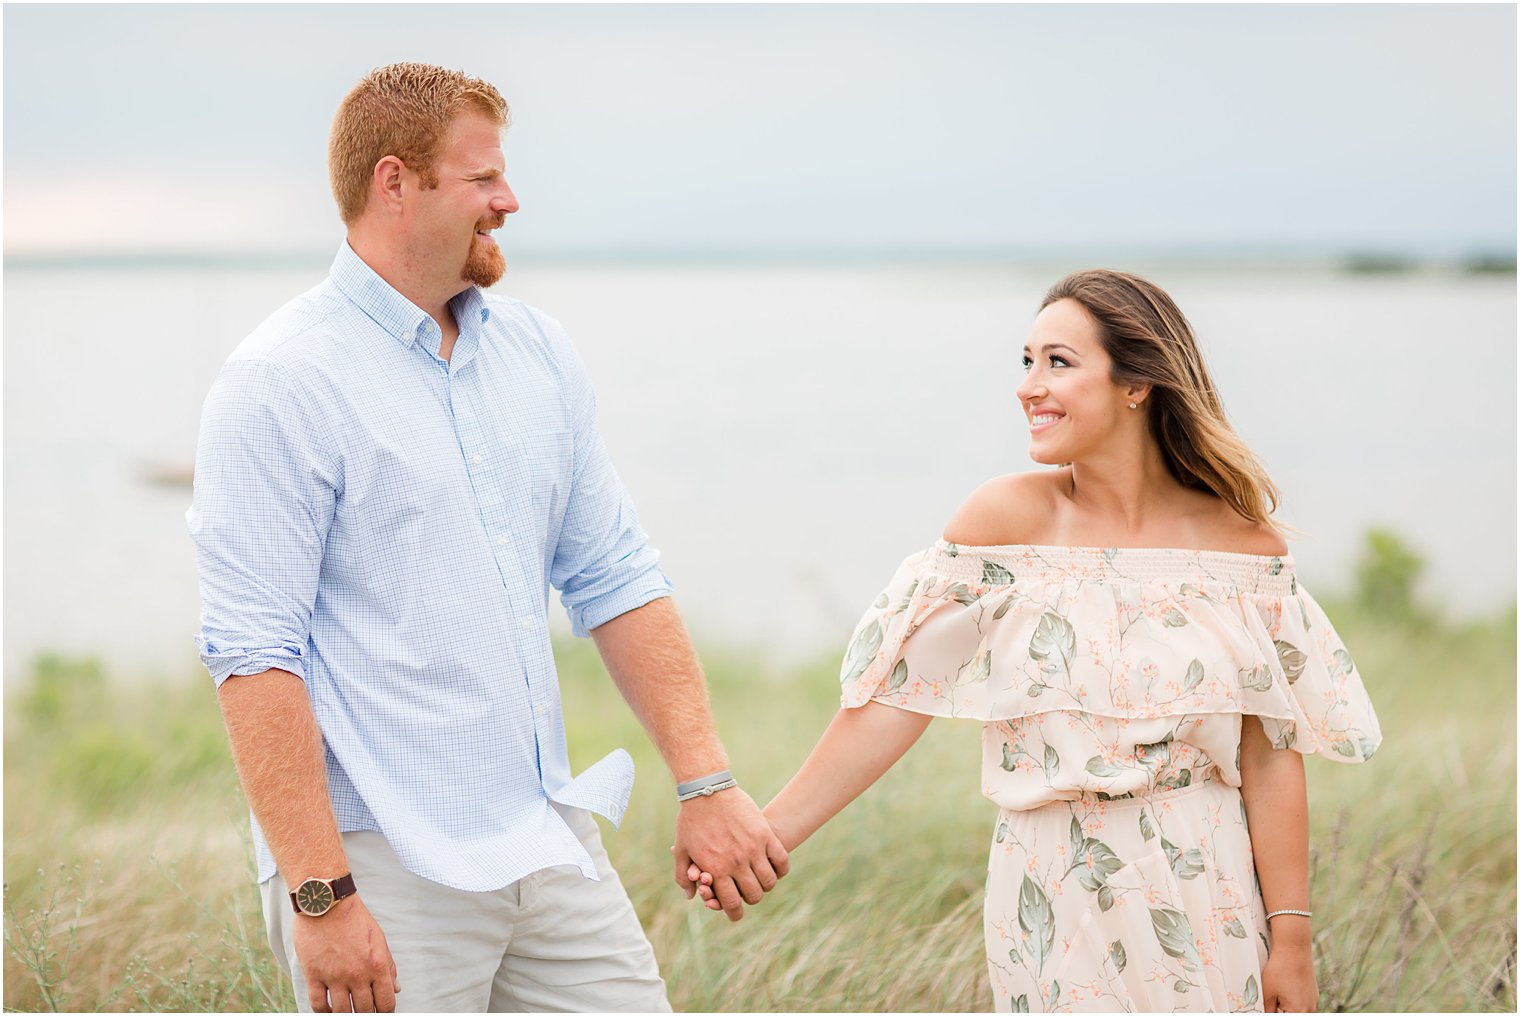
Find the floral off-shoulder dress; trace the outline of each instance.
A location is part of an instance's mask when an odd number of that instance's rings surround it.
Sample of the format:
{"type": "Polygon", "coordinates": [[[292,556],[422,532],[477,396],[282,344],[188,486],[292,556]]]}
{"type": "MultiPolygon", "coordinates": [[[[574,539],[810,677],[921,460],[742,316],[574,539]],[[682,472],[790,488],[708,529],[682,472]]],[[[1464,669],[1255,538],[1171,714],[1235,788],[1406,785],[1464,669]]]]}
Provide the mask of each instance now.
{"type": "Polygon", "coordinates": [[[996,1011],[1261,1011],[1261,973],[1271,945],[1239,789],[1242,722],[1260,722],[1273,746],[1351,763],[1370,759],[1381,740],[1379,725],[1353,660],[1317,603],[1297,583],[1291,558],[1190,550],[959,546],[942,541],[906,560],[855,630],[841,673],[845,707],[876,701],[925,714],[983,722],[983,790],[1000,809],[992,838],[984,920],[990,979],[996,1011]]]}

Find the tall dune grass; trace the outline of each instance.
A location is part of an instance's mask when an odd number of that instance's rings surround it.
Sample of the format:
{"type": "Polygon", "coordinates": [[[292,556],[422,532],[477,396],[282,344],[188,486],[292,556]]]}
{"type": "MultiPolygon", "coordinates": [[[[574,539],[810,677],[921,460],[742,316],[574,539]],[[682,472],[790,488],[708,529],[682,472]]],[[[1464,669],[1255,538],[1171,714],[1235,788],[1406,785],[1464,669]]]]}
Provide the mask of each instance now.
{"type": "MultiPolygon", "coordinates": [[[[7,702],[5,755],[5,1007],[12,1010],[278,1010],[294,1002],[265,945],[243,809],[208,679],[152,687],[115,687],[94,663],[40,660],[29,686],[7,702]]],[[[993,808],[979,796],[979,732],[972,725],[940,720],[896,769],[793,856],[793,873],[737,926],[684,900],[672,883],[668,849],[675,813],[669,777],[636,722],[622,706],[587,642],[558,647],[573,763],[578,770],[619,744],[633,751],[640,773],[624,829],[603,834],[654,945],[678,1011],[960,1011],[990,1008],[981,943],[980,911],[993,808]]],[[[1375,698],[1386,739],[1376,759],[1360,768],[1310,760],[1315,947],[1324,1008],[1332,1011],[1515,1010],[1515,614],[1460,627],[1330,605],[1375,698]]],[[[707,657],[716,714],[740,779],[756,800],[767,800],[796,769],[834,709],[837,687],[832,659],[773,678],[738,660],[707,657]]]]}

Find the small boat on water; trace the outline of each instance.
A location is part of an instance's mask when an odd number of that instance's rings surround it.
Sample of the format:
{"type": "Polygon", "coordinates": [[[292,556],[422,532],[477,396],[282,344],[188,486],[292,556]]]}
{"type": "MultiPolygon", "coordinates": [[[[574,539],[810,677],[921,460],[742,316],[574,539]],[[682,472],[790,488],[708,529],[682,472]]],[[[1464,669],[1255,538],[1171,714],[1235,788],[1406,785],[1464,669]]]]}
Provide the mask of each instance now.
{"type": "Polygon", "coordinates": [[[159,464],[144,466],[140,471],[141,478],[144,482],[158,486],[189,488],[193,486],[194,469],[193,465],[169,466],[159,464]]]}

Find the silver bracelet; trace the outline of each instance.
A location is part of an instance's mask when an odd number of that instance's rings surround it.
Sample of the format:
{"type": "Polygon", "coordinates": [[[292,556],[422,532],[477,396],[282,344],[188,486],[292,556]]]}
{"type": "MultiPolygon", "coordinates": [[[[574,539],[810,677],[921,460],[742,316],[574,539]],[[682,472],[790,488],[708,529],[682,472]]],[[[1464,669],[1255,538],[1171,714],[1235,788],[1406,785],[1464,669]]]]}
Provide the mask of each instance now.
{"type": "Polygon", "coordinates": [[[1290,909],[1283,909],[1270,912],[1266,916],[1267,921],[1274,917],[1286,914],[1307,917],[1312,917],[1312,912],[1308,910],[1290,909]]]}
{"type": "Polygon", "coordinates": [[[731,789],[739,785],[729,769],[694,780],[678,784],[676,789],[678,802],[682,802],[698,797],[706,797],[723,790],[731,789]]]}

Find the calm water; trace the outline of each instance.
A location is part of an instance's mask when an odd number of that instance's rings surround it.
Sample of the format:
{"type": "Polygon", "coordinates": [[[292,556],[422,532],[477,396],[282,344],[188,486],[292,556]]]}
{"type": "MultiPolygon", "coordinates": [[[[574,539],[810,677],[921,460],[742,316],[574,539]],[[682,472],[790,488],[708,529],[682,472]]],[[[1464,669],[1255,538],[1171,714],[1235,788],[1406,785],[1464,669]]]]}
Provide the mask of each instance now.
{"type": "MultiPolygon", "coordinates": [[[[598,381],[603,429],[698,639],[753,652],[776,666],[836,647],[901,557],[933,540],[965,494],[991,474],[1032,468],[1015,399],[1020,346],[1050,272],[999,267],[577,267],[515,268],[501,287],[561,319],[598,381]]],[[[1516,306],[1514,277],[1346,276],[1312,271],[1156,272],[1197,326],[1234,422],[1272,470],[1287,499],[1281,516],[1304,531],[1293,550],[1312,589],[1345,589],[1361,531],[1374,524],[1397,529],[1431,561],[1425,591],[1455,614],[1486,612],[1514,602],[1516,570],[1516,306]]],[[[201,400],[224,357],[262,317],[325,273],[318,264],[274,270],[104,269],[7,271],[5,282],[5,669],[9,681],[41,650],[100,655],[117,674],[192,673],[199,604],[191,545],[183,527],[189,488],[148,482],[151,473],[190,466],[201,400]]]]}

